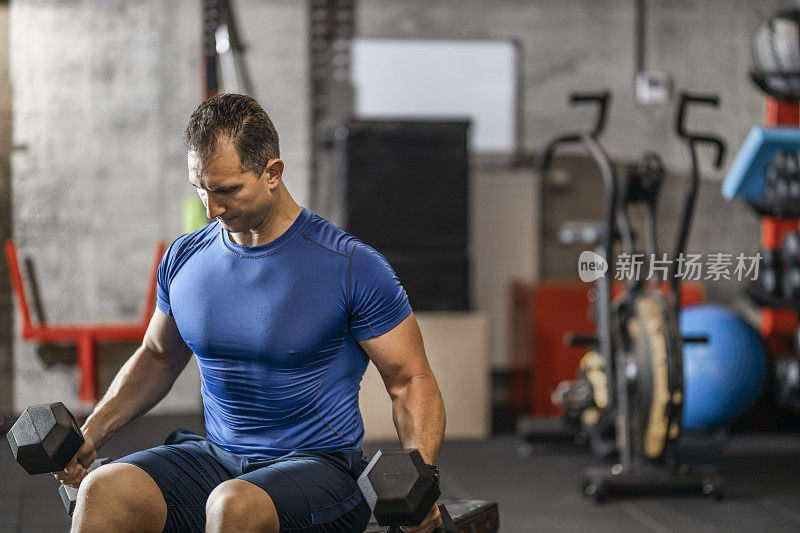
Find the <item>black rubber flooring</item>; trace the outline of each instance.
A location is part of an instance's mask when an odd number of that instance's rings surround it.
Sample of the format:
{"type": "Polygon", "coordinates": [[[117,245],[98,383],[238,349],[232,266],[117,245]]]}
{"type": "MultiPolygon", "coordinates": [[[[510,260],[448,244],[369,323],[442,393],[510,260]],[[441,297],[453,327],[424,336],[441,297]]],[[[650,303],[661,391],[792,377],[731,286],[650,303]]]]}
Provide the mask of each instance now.
{"type": "MultiPolygon", "coordinates": [[[[501,530],[505,532],[625,532],[629,531],[656,532],[738,532],[767,531],[771,533],[800,531],[800,434],[759,433],[734,435],[715,454],[722,472],[727,478],[725,498],[720,503],[699,495],[627,497],[596,504],[582,496],[579,490],[583,469],[598,463],[586,450],[567,442],[548,442],[528,445],[512,434],[483,441],[445,442],[441,455],[442,489],[445,496],[491,500],[499,502],[501,530]]],[[[69,530],[69,521],[57,493],[57,483],[50,475],[28,476],[14,460],[4,440],[0,457],[0,532],[56,532],[69,530]]],[[[136,450],[160,444],[170,431],[181,426],[202,432],[202,421],[199,417],[155,416],[142,418],[125,428],[106,445],[101,454],[115,458],[136,450]]],[[[367,455],[373,454],[380,444],[365,445],[367,455]]]]}

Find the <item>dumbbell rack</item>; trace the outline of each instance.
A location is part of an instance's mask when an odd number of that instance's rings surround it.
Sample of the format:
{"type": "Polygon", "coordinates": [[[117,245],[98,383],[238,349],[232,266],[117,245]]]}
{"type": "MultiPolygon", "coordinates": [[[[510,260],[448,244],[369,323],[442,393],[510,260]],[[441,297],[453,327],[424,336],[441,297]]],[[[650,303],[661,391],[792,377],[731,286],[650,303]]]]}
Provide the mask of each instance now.
{"type": "MultiPolygon", "coordinates": [[[[747,291],[751,298],[761,306],[759,330],[770,352],[778,354],[793,351],[793,339],[798,326],[798,317],[799,307],[781,299],[771,298],[753,286],[747,291]]],[[[761,218],[761,249],[775,251],[779,250],[785,235],[793,231],[798,231],[800,215],[800,210],[784,210],[779,215],[775,215],[757,205],[752,205],[761,218]]],[[[764,124],[768,127],[800,127],[800,102],[783,102],[768,96],[765,100],[764,124]]]]}

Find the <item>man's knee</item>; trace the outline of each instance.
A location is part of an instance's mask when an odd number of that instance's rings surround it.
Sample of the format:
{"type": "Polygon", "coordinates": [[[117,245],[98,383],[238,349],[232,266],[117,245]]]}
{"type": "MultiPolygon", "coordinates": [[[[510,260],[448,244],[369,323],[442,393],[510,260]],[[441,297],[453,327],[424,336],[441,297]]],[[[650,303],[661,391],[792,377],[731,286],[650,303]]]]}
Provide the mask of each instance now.
{"type": "Polygon", "coordinates": [[[233,479],[222,483],[215,488],[208,497],[206,505],[206,517],[207,531],[248,531],[279,532],[279,522],[276,509],[270,497],[265,491],[248,481],[233,479]]]}
{"type": "Polygon", "coordinates": [[[134,465],[123,463],[114,463],[100,467],[91,473],[81,482],[73,518],[73,531],[94,531],[101,527],[113,527],[117,530],[161,531],[166,521],[167,508],[162,494],[154,480],[145,472],[134,465]]]}

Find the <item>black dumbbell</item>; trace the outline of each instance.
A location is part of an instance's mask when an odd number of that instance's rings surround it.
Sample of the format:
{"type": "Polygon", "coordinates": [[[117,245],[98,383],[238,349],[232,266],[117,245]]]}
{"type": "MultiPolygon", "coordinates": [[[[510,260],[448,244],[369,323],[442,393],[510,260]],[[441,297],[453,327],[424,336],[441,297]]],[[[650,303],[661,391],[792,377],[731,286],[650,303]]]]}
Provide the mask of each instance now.
{"type": "Polygon", "coordinates": [[[775,296],[781,295],[781,260],[780,253],[775,250],[761,250],[761,263],[759,271],[758,283],[764,291],[775,296]]]}
{"type": "Polygon", "coordinates": [[[795,200],[799,197],[798,192],[800,192],[800,166],[796,152],[788,152],[786,159],[787,163],[786,168],[786,179],[789,189],[788,195],[790,200],[795,200]]]}
{"type": "MultiPolygon", "coordinates": [[[[70,517],[72,516],[76,504],[78,492],[79,489],[71,486],[62,484],[59,488],[59,493],[66,510],[70,517]]],[[[91,472],[100,466],[106,464],[109,460],[109,458],[100,458],[93,461],[91,465],[87,468],[87,472],[91,472]]]]}
{"type": "Polygon", "coordinates": [[[789,231],[784,236],[781,247],[781,258],[785,266],[800,266],[800,234],[795,231],[789,231]]]}
{"type": "MultiPolygon", "coordinates": [[[[384,450],[378,451],[359,478],[358,484],[379,525],[390,526],[389,532],[400,531],[398,526],[412,526],[420,524],[435,503],[440,494],[438,478],[434,467],[425,464],[418,450],[404,449],[400,450],[384,450]]],[[[445,507],[440,504],[439,508],[443,525],[436,532],[457,533],[458,530],[445,507]]]]}
{"type": "Polygon", "coordinates": [[[7,437],[15,459],[30,475],[62,471],[84,443],[84,439],[73,416],[62,402],[29,406],[8,432],[7,437]]]}
{"type": "Polygon", "coordinates": [[[786,270],[783,273],[781,282],[782,288],[782,295],[785,299],[793,302],[800,301],[800,234],[794,231],[786,232],[782,242],[781,253],[781,259],[786,270]]]}
{"type": "Polygon", "coordinates": [[[790,302],[800,302],[800,266],[792,266],[784,272],[782,281],[783,297],[790,302]]]}
{"type": "Polygon", "coordinates": [[[778,179],[777,170],[772,166],[767,169],[763,194],[763,200],[769,204],[775,203],[777,198],[776,189],[778,179]]]}
{"type": "Polygon", "coordinates": [[[765,182],[768,186],[773,184],[777,182],[780,174],[783,163],[783,155],[779,152],[775,152],[772,160],[765,173],[765,182]]]}
{"type": "Polygon", "coordinates": [[[769,203],[779,203],[781,199],[781,195],[786,193],[786,168],[786,157],[782,151],[776,151],[773,155],[772,160],[765,174],[765,181],[764,198],[769,203]]]}

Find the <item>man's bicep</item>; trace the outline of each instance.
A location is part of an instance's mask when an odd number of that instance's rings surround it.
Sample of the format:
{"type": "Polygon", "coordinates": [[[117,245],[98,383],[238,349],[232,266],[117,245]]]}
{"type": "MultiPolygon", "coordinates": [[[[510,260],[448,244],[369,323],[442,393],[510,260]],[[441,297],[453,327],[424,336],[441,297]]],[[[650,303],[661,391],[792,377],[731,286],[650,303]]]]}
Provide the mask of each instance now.
{"type": "Polygon", "coordinates": [[[416,377],[427,375],[431,372],[425,351],[422,336],[417,322],[412,311],[402,322],[386,333],[369,339],[358,342],[375,365],[381,375],[390,394],[395,388],[404,386],[407,382],[416,377]]]}
{"type": "Polygon", "coordinates": [[[188,361],[192,354],[191,350],[184,342],[173,318],[156,308],[148,326],[144,339],[143,344],[146,349],[157,356],[166,358],[170,363],[175,365],[182,369],[188,361]]]}

